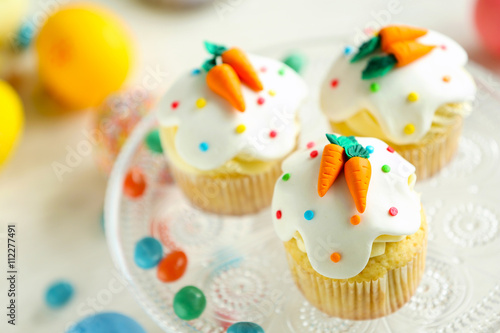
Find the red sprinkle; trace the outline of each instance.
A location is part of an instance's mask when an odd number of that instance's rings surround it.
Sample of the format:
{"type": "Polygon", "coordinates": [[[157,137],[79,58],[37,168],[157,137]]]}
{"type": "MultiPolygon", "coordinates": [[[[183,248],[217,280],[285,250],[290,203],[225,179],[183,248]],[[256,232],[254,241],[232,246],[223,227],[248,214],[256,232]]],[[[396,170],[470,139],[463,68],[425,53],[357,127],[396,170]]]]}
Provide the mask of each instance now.
{"type": "Polygon", "coordinates": [[[307,143],[306,147],[309,149],[313,147],[314,147],[315,143],[311,141],[312,142],[307,143]]]}
{"type": "Polygon", "coordinates": [[[333,79],[331,82],[331,86],[334,88],[336,88],[338,86],[339,80],[337,79],[333,79]]]}
{"type": "Polygon", "coordinates": [[[267,71],[266,67],[261,67],[260,70],[262,72],[266,72],[267,71]]]}
{"type": "Polygon", "coordinates": [[[395,207],[391,207],[389,210],[389,214],[392,216],[396,216],[398,213],[398,209],[395,207]]]}
{"type": "Polygon", "coordinates": [[[317,150],[313,150],[312,152],[311,150],[310,157],[313,158],[314,158],[318,156],[318,152],[317,150]]]}
{"type": "Polygon", "coordinates": [[[442,45],[439,47],[443,50],[447,50],[447,46],[446,45],[442,45]]]}
{"type": "Polygon", "coordinates": [[[172,109],[176,109],[179,105],[179,102],[177,101],[173,101],[171,105],[172,109]]]}
{"type": "Polygon", "coordinates": [[[276,217],[277,219],[281,219],[282,215],[282,214],[281,210],[277,210],[279,211],[276,211],[276,217]]]}
{"type": "Polygon", "coordinates": [[[263,97],[259,97],[257,100],[257,103],[260,105],[264,104],[265,100],[263,97]]]}
{"type": "Polygon", "coordinates": [[[271,130],[269,134],[269,135],[271,138],[275,138],[277,136],[277,132],[275,130],[271,130]]]}
{"type": "Polygon", "coordinates": [[[388,151],[392,153],[394,153],[394,148],[393,148],[389,146],[387,147],[387,151],[388,151]]]}

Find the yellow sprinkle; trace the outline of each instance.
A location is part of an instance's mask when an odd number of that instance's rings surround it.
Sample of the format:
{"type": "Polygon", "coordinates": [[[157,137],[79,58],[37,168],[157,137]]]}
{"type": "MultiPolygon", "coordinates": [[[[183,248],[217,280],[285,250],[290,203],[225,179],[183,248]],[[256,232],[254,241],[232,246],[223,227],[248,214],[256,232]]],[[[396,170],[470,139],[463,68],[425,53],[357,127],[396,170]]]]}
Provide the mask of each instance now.
{"type": "Polygon", "coordinates": [[[205,99],[204,98],[200,98],[196,101],[196,105],[198,108],[202,108],[205,107],[206,103],[207,103],[205,99]]]}
{"type": "Polygon", "coordinates": [[[415,129],[415,126],[411,123],[410,123],[406,125],[404,129],[405,134],[409,135],[413,133],[414,133],[415,129]]]}
{"type": "Polygon", "coordinates": [[[418,93],[414,92],[411,92],[407,97],[408,101],[411,102],[416,102],[419,98],[419,97],[418,93]]]}
{"type": "Polygon", "coordinates": [[[275,96],[276,94],[277,93],[273,90],[269,90],[268,92],[270,96],[275,96]]]}
{"type": "Polygon", "coordinates": [[[241,124],[237,126],[235,130],[236,132],[236,133],[240,134],[244,132],[246,130],[246,126],[243,124],[241,124]]]}

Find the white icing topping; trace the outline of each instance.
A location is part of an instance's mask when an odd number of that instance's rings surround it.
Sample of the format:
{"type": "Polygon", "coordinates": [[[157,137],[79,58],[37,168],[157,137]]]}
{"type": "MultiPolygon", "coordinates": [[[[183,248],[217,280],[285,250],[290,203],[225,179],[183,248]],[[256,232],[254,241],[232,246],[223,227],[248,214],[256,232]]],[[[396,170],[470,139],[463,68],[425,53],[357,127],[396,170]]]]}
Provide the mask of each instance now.
{"type": "Polygon", "coordinates": [[[271,161],[284,157],[294,149],[299,128],[295,120],[299,106],[305,97],[307,91],[304,81],[290,68],[277,60],[251,55],[247,56],[257,72],[264,88],[261,92],[255,92],[242,83],[243,94],[246,105],[246,112],[240,112],[235,109],[224,99],[210,90],[206,83],[205,72],[195,75],[188,73],[181,77],[167,93],[160,103],[159,119],[161,126],[170,127],[177,126],[175,145],[177,152],[184,161],[201,170],[210,170],[218,168],[228,161],[236,157],[249,160],[271,161]],[[196,107],[196,101],[201,98],[206,99],[206,105],[202,108],[196,107]],[[242,123],[246,128],[243,133],[237,133],[236,129],[242,123]],[[209,148],[205,151],[200,150],[200,145],[203,141],[209,148]],[[259,98],[265,99],[262,104],[257,103],[259,98]],[[171,105],[175,102],[179,103],[175,109],[171,105]],[[276,131],[275,136],[270,135],[271,131],[276,131]],[[278,72],[284,68],[283,76],[278,72]]]}
{"type": "Polygon", "coordinates": [[[408,65],[393,69],[385,76],[369,80],[362,80],[361,74],[371,56],[354,63],[350,63],[351,56],[341,56],[332,66],[322,86],[321,93],[321,102],[323,110],[332,121],[337,122],[344,121],[364,109],[368,110],[377,120],[388,139],[397,144],[408,144],[417,142],[425,136],[431,127],[435,111],[442,105],[449,103],[469,102],[474,99],[476,87],[472,77],[462,68],[467,62],[467,54],[461,46],[451,39],[436,32],[430,31],[424,36],[416,40],[423,44],[438,46],[428,54],[408,65]],[[413,124],[416,130],[411,134],[406,134],[404,129],[407,124],[413,124]],[[417,92],[419,99],[414,102],[408,101],[408,95],[412,92],[417,92]],[[373,83],[377,83],[381,89],[377,92],[372,92],[369,87],[373,83]],[[332,87],[331,82],[336,79],[338,83],[336,87],[332,87]],[[442,80],[446,75],[450,78],[449,83],[442,80]]]}
{"type": "Polygon", "coordinates": [[[274,213],[281,210],[281,219],[274,214],[273,222],[277,233],[282,241],[289,241],[297,230],[301,234],[309,260],[313,268],[320,274],[330,278],[343,279],[352,277],[360,273],[368,262],[374,240],[380,235],[410,235],[418,231],[421,223],[419,195],[409,187],[409,177],[414,174],[416,168],[398,154],[389,152],[384,142],[374,138],[356,138],[363,147],[372,146],[374,150],[369,159],[372,169],[372,174],[369,186],[366,210],[362,215],[358,213],[346,183],[343,171],[323,198],[318,196],[317,189],[318,176],[323,148],[328,142],[326,138],[312,149],[297,151],[284,161],[282,168],[284,172],[291,174],[287,182],[280,178],[276,184],[272,206],[274,213]],[[335,252],[341,253],[341,259],[337,264],[330,260],[330,255],[335,252]],[[350,218],[357,214],[361,216],[361,222],[357,225],[350,224],[350,218]],[[304,213],[309,210],[314,211],[314,217],[310,220],[304,219],[304,213]],[[398,209],[397,216],[391,216],[388,211],[392,206],[398,209]],[[391,166],[391,171],[387,173],[382,172],[382,165],[391,166]],[[313,159],[310,155],[311,150],[318,150],[319,155],[313,159]]]}

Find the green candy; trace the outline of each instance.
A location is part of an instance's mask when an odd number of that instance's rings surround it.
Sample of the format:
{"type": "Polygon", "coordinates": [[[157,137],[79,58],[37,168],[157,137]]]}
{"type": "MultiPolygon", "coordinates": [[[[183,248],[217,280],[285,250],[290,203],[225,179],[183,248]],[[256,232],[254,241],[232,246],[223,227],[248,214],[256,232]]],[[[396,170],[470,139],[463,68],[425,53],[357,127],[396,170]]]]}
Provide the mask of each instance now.
{"type": "MultiPolygon", "coordinates": [[[[283,61],[286,65],[293,69],[295,72],[300,73],[301,71],[304,67],[306,63],[306,58],[303,54],[296,52],[298,53],[292,53],[285,57],[283,61]]],[[[280,73],[281,76],[285,73],[280,73]]]]}
{"type": "Polygon", "coordinates": [[[159,154],[163,153],[163,149],[161,143],[159,131],[158,129],[154,129],[149,132],[145,138],[145,142],[148,149],[154,153],[158,153],[159,154]]]}
{"type": "Polygon", "coordinates": [[[179,318],[187,321],[195,319],[201,316],[206,306],[206,299],[204,294],[201,290],[196,287],[192,286],[186,286],[176,293],[173,303],[173,307],[174,311],[179,318]]]}

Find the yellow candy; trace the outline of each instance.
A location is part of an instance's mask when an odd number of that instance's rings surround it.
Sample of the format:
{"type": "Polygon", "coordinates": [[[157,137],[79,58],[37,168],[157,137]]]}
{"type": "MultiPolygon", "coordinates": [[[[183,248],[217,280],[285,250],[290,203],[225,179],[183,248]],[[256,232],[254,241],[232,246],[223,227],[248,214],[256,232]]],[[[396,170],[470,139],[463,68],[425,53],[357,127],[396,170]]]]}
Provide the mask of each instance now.
{"type": "Polygon", "coordinates": [[[410,123],[406,125],[404,129],[405,134],[410,135],[414,133],[415,131],[415,126],[412,124],[410,123]]]}
{"type": "Polygon", "coordinates": [[[277,93],[273,90],[269,90],[268,92],[270,96],[275,96],[276,94],[277,93]]]}
{"type": "Polygon", "coordinates": [[[11,86],[5,82],[0,80],[0,104],[1,108],[0,115],[0,165],[2,165],[6,160],[15,146],[19,137],[24,122],[23,109],[20,98],[11,86]]]}
{"type": "Polygon", "coordinates": [[[243,124],[241,124],[237,126],[236,129],[236,133],[240,134],[244,132],[246,130],[246,126],[243,124]]]}
{"type": "Polygon", "coordinates": [[[207,103],[205,99],[204,98],[200,98],[196,101],[196,105],[198,108],[202,108],[205,107],[206,103],[207,103]]]}
{"type": "Polygon", "coordinates": [[[133,49],[131,41],[126,29],[121,22],[110,13],[96,6],[84,5],[73,5],[65,7],[51,15],[42,27],[36,39],[36,49],[38,56],[40,78],[47,91],[53,95],[58,101],[67,107],[74,109],[81,109],[98,105],[111,93],[120,89],[127,77],[133,60],[133,49]]]}
{"type": "Polygon", "coordinates": [[[408,96],[408,98],[407,96],[408,101],[412,102],[416,102],[419,98],[419,97],[418,93],[414,92],[411,92],[408,96]]]}

